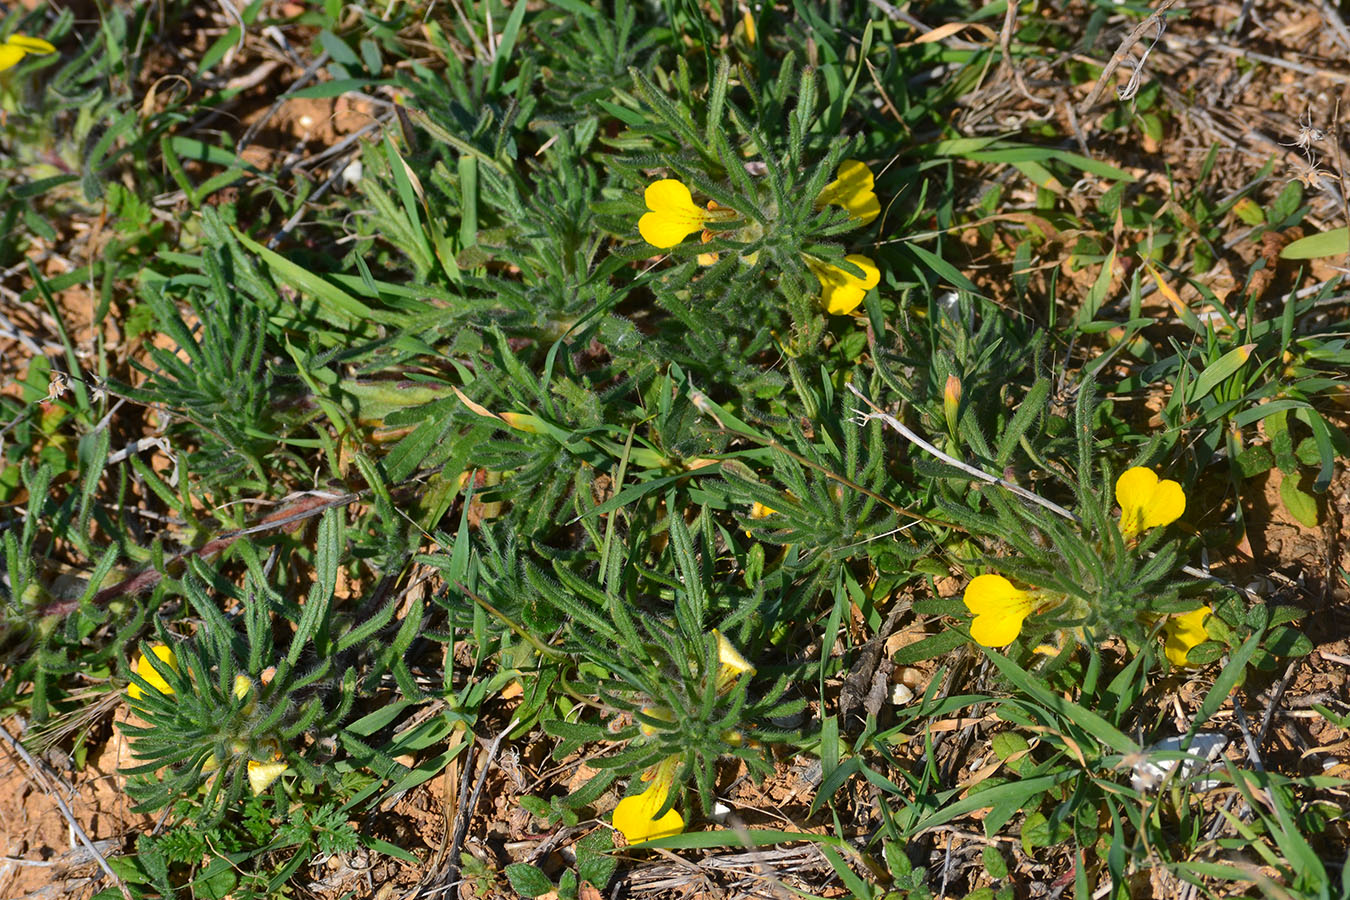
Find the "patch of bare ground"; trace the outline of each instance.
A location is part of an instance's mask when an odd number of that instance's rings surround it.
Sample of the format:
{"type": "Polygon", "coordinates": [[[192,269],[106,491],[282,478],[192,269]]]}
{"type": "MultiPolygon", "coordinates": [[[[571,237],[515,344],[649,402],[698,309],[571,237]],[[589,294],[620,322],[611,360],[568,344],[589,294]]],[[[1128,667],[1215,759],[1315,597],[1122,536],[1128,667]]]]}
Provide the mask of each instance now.
{"type": "MultiPolygon", "coordinates": [[[[75,823],[82,828],[97,853],[107,857],[131,849],[136,836],[154,825],[151,817],[132,812],[118,770],[129,763],[126,742],[115,728],[110,738],[96,743],[90,750],[83,767],[76,769],[59,749],[33,759],[39,765],[36,771],[7,744],[0,745],[0,838],[0,896],[15,898],[78,898],[92,896],[104,877],[90,848],[77,837],[71,818],[66,816],[56,798],[59,794],[75,823]]],[[[0,725],[15,739],[23,736],[17,719],[0,725]]]]}

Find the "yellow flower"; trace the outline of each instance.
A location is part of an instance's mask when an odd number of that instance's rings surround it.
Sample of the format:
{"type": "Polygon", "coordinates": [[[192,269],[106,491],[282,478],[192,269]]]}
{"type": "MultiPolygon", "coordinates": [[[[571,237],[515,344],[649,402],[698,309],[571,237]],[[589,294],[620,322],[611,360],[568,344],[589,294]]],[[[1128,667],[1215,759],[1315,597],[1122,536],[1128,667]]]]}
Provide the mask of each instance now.
{"type": "Polygon", "coordinates": [[[1118,478],[1115,488],[1116,498],[1121,508],[1120,531],[1124,537],[1131,537],[1149,528],[1164,526],[1178,519],[1185,510],[1186,499],[1180,484],[1171,480],[1160,480],[1152,470],[1142,467],[1134,467],[1127,470],[1118,478]]]}
{"type": "Polygon", "coordinates": [[[16,66],[27,54],[42,55],[48,55],[56,52],[56,48],[47,41],[19,34],[13,34],[6,38],[0,46],[0,72],[16,66]]]}
{"type": "Polygon", "coordinates": [[[645,189],[644,200],[649,212],[641,217],[638,224],[640,233],[647,242],[658,248],[665,249],[678,245],[691,233],[702,229],[705,222],[714,217],[708,211],[694,204],[690,191],[683,183],[675,179],[662,179],[651,184],[645,189]]]}
{"type": "Polygon", "coordinates": [[[254,760],[249,760],[247,766],[247,776],[252,792],[256,796],[264,792],[288,767],[285,761],[265,762],[254,760]]]}
{"type": "Polygon", "coordinates": [[[718,647],[719,669],[717,677],[717,686],[719,693],[729,690],[738,678],[743,674],[753,675],[756,670],[719,630],[714,629],[713,634],[716,638],[718,647]]]}
{"type": "Polygon", "coordinates": [[[965,605],[975,616],[970,633],[977,643],[989,647],[1001,647],[1011,643],[1018,635],[1024,621],[1034,609],[1035,599],[1031,593],[1017,589],[1005,578],[996,574],[984,574],[973,579],[966,588],[963,598],[965,605]]]}
{"type": "Polygon", "coordinates": [[[809,257],[803,258],[821,283],[820,305],[830,314],[843,315],[852,312],[863,300],[867,291],[879,284],[879,270],[870,258],[857,254],[850,254],[844,258],[863,271],[865,276],[861,278],[834,265],[809,257]]]}
{"type": "Polygon", "coordinates": [[[679,761],[679,757],[670,757],[657,765],[647,776],[650,780],[649,786],[640,794],[623,798],[616,807],[613,814],[613,826],[624,835],[628,843],[632,844],[682,833],[685,823],[679,812],[672,808],[663,815],[656,816],[666,803],[679,761]]]}
{"type": "Polygon", "coordinates": [[[825,186],[815,202],[817,209],[832,204],[843,209],[860,225],[867,225],[879,215],[880,209],[879,201],[873,189],[874,183],[873,175],[865,164],[857,160],[843,160],[838,169],[836,179],[825,186]]]}
{"type": "Polygon", "coordinates": [[[777,513],[778,511],[758,501],[753,502],[749,515],[753,519],[761,519],[777,513]]]}
{"type": "MultiPolygon", "coordinates": [[[[145,681],[162,694],[170,695],[175,691],[153,666],[146,654],[142,653],[134,670],[145,681]]],[[[175,672],[180,671],[172,650],[168,645],[159,644],[150,648],[153,654],[175,672]]],[[[144,696],[144,691],[134,682],[128,685],[128,694],[131,699],[136,700],[144,696]]]]}
{"type": "Polygon", "coordinates": [[[1164,625],[1165,642],[1164,647],[1165,655],[1172,664],[1179,667],[1188,665],[1188,654],[1190,650],[1207,640],[1208,636],[1204,624],[1205,618],[1213,612],[1209,606],[1203,606],[1193,611],[1170,617],[1164,625]]]}

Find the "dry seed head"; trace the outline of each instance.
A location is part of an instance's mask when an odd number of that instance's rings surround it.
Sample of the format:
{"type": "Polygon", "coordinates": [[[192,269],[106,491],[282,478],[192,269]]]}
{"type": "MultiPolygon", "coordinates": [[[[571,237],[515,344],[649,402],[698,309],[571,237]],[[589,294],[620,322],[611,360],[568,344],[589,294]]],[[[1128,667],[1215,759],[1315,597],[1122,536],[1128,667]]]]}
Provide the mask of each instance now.
{"type": "Polygon", "coordinates": [[[1299,131],[1294,141],[1286,143],[1281,141],[1281,145],[1296,147],[1302,151],[1315,172],[1317,166],[1317,162],[1313,155],[1312,146],[1326,139],[1326,132],[1314,126],[1310,108],[1305,111],[1305,116],[1299,120],[1299,131]]]}

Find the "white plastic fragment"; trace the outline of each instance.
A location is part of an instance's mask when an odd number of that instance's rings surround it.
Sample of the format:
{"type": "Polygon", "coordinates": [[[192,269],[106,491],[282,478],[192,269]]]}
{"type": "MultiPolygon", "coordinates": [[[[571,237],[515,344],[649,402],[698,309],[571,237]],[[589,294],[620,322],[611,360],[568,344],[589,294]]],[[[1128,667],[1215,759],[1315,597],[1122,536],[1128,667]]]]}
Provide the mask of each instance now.
{"type": "MultiPolygon", "coordinates": [[[[1223,734],[1212,732],[1200,732],[1195,735],[1190,745],[1187,759],[1158,759],[1150,755],[1158,753],[1179,753],[1182,748],[1183,736],[1166,738],[1146,748],[1138,761],[1134,763],[1131,779],[1132,788],[1139,791],[1154,790],[1161,784],[1166,776],[1180,763],[1177,777],[1185,779],[1199,772],[1209,770],[1229,744],[1229,740],[1223,734]]],[[[1213,779],[1206,779],[1192,783],[1192,789],[1198,791],[1211,790],[1222,783],[1213,779]]]]}

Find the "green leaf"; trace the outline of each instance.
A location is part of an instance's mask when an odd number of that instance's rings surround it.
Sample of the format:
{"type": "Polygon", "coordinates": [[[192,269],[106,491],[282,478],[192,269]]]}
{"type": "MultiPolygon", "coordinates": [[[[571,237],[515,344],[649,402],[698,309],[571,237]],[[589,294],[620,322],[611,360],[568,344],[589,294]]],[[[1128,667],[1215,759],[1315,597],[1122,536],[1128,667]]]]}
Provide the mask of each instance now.
{"type": "MultiPolygon", "coordinates": [[[[618,866],[618,860],[614,857],[603,853],[589,854],[583,854],[578,843],[577,872],[580,879],[591,884],[603,893],[611,880],[618,866]]],[[[598,830],[592,834],[601,834],[611,846],[605,849],[612,849],[612,840],[608,831],[598,830]]]]}
{"type": "Polygon", "coordinates": [[[1067,822],[1060,821],[1052,825],[1043,813],[1037,811],[1028,815],[1022,826],[1020,835],[1024,851],[1031,856],[1035,847],[1046,847],[1065,842],[1072,836],[1072,831],[1067,822]]]}
{"type": "Polygon", "coordinates": [[[362,61],[355,51],[343,40],[328,29],[323,29],[318,36],[318,41],[325,51],[338,63],[347,67],[362,68],[362,61]]]}
{"type": "Polygon", "coordinates": [[[892,661],[898,666],[907,666],[942,655],[967,642],[967,636],[957,629],[947,629],[937,634],[926,637],[921,640],[903,647],[893,655],[892,661]]]}
{"type": "Polygon", "coordinates": [[[1270,442],[1278,466],[1287,476],[1297,472],[1298,462],[1294,452],[1294,442],[1288,426],[1288,409],[1281,409],[1267,416],[1264,420],[1263,427],[1270,442]]]}
{"type": "Polygon", "coordinates": [[[1289,243],[1280,253],[1282,259],[1308,259],[1343,255],[1350,252],[1350,228],[1343,227],[1312,235],[1289,243]]]}
{"type": "Polygon", "coordinates": [[[1279,492],[1281,500],[1285,508],[1299,523],[1309,528],[1317,528],[1319,521],[1317,503],[1314,497],[1304,491],[1299,487],[1297,478],[1287,474],[1281,481],[1279,492]]]}
{"type": "Polygon", "coordinates": [[[1029,806],[1032,799],[1066,781],[1080,776],[1078,772],[1065,770],[1053,774],[1049,774],[998,785],[941,808],[916,822],[911,834],[916,835],[925,830],[954,820],[976,810],[990,808],[1005,802],[1015,803],[1019,807],[1029,806]]]}
{"type": "Polygon", "coordinates": [[[1006,878],[1008,874],[1007,862],[997,847],[987,846],[983,852],[983,860],[986,871],[991,878],[998,879],[1006,878]]]}
{"type": "Polygon", "coordinates": [[[232,862],[222,857],[216,857],[204,868],[202,872],[191,884],[193,894],[208,900],[221,900],[233,891],[238,884],[238,878],[232,868],[232,862]]]}
{"type": "Polygon", "coordinates": [[[196,139],[181,137],[174,137],[169,140],[173,150],[179,157],[229,168],[238,168],[257,173],[257,169],[241,160],[232,152],[196,139]]]}
{"type": "Polygon", "coordinates": [[[366,78],[347,78],[333,80],[312,85],[290,93],[289,97],[295,99],[330,99],[352,91],[365,91],[372,87],[387,85],[393,83],[387,80],[366,78]]]}
{"type": "Polygon", "coordinates": [[[1256,475],[1266,472],[1275,467],[1275,460],[1273,452],[1266,445],[1254,445],[1242,451],[1235,460],[1237,469],[1242,478],[1250,478],[1256,475]]]}
{"type": "Polygon", "coordinates": [[[522,896],[531,898],[540,896],[553,890],[553,883],[540,869],[533,865],[526,863],[515,863],[506,866],[504,871],[513,889],[522,896]]]}
{"type": "Polygon", "coordinates": [[[1188,741],[1201,728],[1228,698],[1245,677],[1247,665],[1260,645],[1262,637],[1261,631],[1251,635],[1231,656],[1228,664],[1221,669],[1214,683],[1195,714],[1186,736],[1188,741]]]}
{"type": "Polygon", "coordinates": [[[1099,715],[1064,698],[1050,689],[1010,659],[987,648],[980,647],[1006,678],[1067,722],[1071,722],[1091,734],[1104,744],[1121,753],[1137,753],[1140,749],[1139,745],[1099,715]]]}
{"type": "Polygon", "coordinates": [[[1208,395],[1220,384],[1239,370],[1247,361],[1255,344],[1246,344],[1229,351],[1204,369],[1192,385],[1189,394],[1188,402],[1194,403],[1208,395]]]}
{"type": "Polygon", "coordinates": [[[399,326],[404,320],[404,316],[390,312],[373,310],[335,285],[277,253],[259,244],[237,229],[232,229],[233,233],[246,248],[258,256],[269,269],[288,284],[311,297],[332,316],[334,323],[342,327],[358,327],[367,321],[399,326]]]}
{"type": "Polygon", "coordinates": [[[502,78],[506,67],[511,61],[514,48],[529,4],[521,2],[516,4],[500,36],[490,69],[487,89],[488,93],[494,93],[502,82],[502,78]]]}
{"type": "MultiPolygon", "coordinates": [[[[1024,753],[1030,749],[1030,745],[1026,738],[1015,732],[1000,732],[991,739],[991,747],[1000,760],[1007,762],[1009,758],[1018,753],[1024,753]]],[[[1031,763],[1030,758],[1024,755],[1007,764],[1007,768],[1017,774],[1022,774],[1023,769],[1031,763]]]]}
{"type": "Polygon", "coordinates": [[[1276,655],[1286,658],[1304,656],[1312,652],[1313,648],[1313,643],[1307,636],[1297,629],[1286,626],[1279,626],[1267,633],[1265,644],[1265,649],[1276,655]]]}

